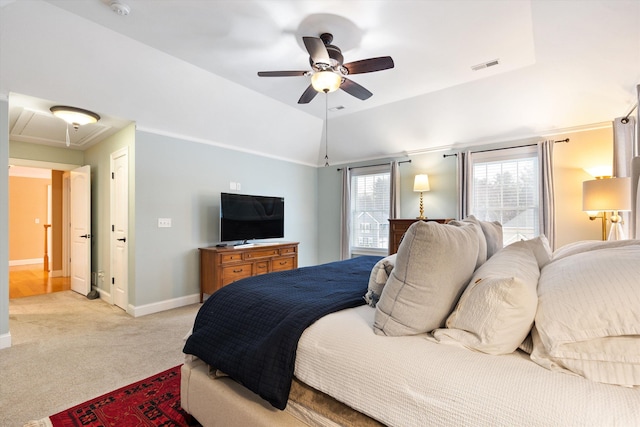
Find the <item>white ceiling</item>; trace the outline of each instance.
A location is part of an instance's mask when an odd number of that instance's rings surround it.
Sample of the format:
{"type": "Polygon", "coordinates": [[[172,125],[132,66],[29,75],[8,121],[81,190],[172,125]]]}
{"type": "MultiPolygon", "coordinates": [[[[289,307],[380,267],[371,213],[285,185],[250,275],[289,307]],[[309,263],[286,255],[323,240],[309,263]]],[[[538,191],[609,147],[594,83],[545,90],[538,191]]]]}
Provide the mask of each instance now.
{"type": "MultiPolygon", "coordinates": [[[[329,150],[332,163],[401,155],[421,151],[538,136],[608,121],[627,113],[635,101],[635,87],[640,81],[640,0],[511,0],[364,0],[340,1],[260,0],[232,1],[178,0],[121,0],[131,8],[127,17],[112,12],[109,0],[0,0],[3,27],[0,56],[0,93],[10,93],[12,138],[48,139],[53,130],[42,130],[35,123],[50,121],[47,109],[55,102],[91,109],[105,119],[78,137],[74,147],[82,149],[126,123],[136,121],[139,128],[309,164],[323,165],[325,98],[321,94],[306,106],[296,102],[309,83],[309,77],[259,78],[257,71],[309,69],[308,57],[300,38],[330,31],[346,62],[387,55],[394,59],[395,69],[349,77],[375,94],[364,102],[340,91],[328,95],[328,107],[345,107],[328,113],[329,150]],[[499,65],[473,72],[470,67],[498,58],[499,65]],[[35,107],[26,104],[48,99],[35,107]]],[[[50,137],[50,144],[61,144],[57,137],[50,137]]]]}

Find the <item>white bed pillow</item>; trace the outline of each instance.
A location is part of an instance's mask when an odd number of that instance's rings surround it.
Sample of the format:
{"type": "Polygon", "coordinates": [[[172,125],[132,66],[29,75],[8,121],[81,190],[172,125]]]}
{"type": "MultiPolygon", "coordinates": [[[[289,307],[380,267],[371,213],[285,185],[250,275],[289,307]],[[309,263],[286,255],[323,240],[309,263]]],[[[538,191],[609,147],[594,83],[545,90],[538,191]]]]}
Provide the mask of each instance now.
{"type": "Polygon", "coordinates": [[[552,253],[547,237],[543,235],[541,235],[532,239],[526,240],[521,241],[531,249],[538,263],[540,269],[550,262],[552,258],[552,253]]]}
{"type": "Polygon", "coordinates": [[[620,240],[612,241],[590,240],[574,242],[565,245],[553,252],[552,260],[558,260],[576,254],[595,250],[608,249],[640,244],[640,240],[620,240]]]}
{"type": "Polygon", "coordinates": [[[488,221],[479,221],[485,237],[487,245],[487,259],[491,258],[493,255],[503,248],[503,232],[501,223],[497,221],[490,222],[488,221]]]}
{"type": "Polygon", "coordinates": [[[384,288],[376,309],[374,325],[374,332],[379,335],[400,336],[428,332],[443,325],[446,318],[454,307],[464,287],[468,282],[474,270],[477,259],[479,243],[477,233],[472,225],[454,226],[429,222],[417,221],[409,227],[399,247],[394,268],[384,288]]]}
{"type": "Polygon", "coordinates": [[[536,363],[551,369],[565,369],[599,382],[629,386],[640,386],[640,244],[601,250],[593,250],[572,255],[551,262],[543,268],[538,286],[539,302],[535,320],[537,335],[533,333],[534,347],[531,357],[536,363]]]}
{"type": "Polygon", "coordinates": [[[473,216],[470,216],[461,221],[456,220],[448,221],[448,225],[458,226],[465,225],[469,224],[473,226],[476,231],[478,235],[479,247],[478,255],[476,265],[476,269],[484,263],[487,259],[487,244],[486,239],[479,221],[473,216]]]}
{"type": "Polygon", "coordinates": [[[433,330],[434,337],[440,342],[456,342],[470,349],[490,354],[506,354],[514,352],[528,335],[533,324],[538,300],[536,288],[540,273],[537,260],[531,248],[533,245],[525,241],[520,241],[507,246],[495,254],[475,272],[469,284],[462,295],[455,309],[447,319],[446,328],[433,330]]]}
{"type": "Polygon", "coordinates": [[[397,254],[392,254],[382,259],[375,264],[371,272],[368,285],[368,290],[364,297],[366,303],[372,307],[375,307],[379,299],[383,289],[394,266],[397,254]]]}

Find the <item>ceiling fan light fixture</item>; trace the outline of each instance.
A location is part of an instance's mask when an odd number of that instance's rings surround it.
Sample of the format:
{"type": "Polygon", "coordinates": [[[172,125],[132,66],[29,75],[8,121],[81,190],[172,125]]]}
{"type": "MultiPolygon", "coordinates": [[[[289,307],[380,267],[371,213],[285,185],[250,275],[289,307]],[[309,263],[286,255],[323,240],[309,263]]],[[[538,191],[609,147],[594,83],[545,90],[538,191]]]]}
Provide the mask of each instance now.
{"type": "Polygon", "coordinates": [[[342,77],[338,74],[332,71],[321,71],[313,74],[311,78],[311,83],[314,89],[318,92],[323,92],[328,93],[336,91],[340,86],[342,82],[342,77]]]}
{"type": "Polygon", "coordinates": [[[81,125],[92,124],[100,120],[100,116],[93,112],[79,108],[67,106],[54,106],[50,108],[50,110],[54,116],[62,119],[76,129],[81,125]]]}

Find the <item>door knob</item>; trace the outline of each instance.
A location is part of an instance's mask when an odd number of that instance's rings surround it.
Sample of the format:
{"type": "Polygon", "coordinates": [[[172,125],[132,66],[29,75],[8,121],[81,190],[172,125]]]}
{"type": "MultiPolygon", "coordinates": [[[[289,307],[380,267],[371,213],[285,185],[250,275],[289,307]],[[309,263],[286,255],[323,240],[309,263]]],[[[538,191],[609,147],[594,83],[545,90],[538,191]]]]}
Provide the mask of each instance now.
{"type": "Polygon", "coordinates": [[[121,238],[117,239],[117,241],[127,242],[126,241],[126,237],[121,238]]]}

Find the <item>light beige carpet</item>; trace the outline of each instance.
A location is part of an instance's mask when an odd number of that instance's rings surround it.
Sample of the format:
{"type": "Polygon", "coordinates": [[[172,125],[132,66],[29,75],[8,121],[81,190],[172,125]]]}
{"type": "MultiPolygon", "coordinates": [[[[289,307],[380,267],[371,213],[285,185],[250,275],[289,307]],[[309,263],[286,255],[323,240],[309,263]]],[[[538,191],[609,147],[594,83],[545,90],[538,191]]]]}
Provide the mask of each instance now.
{"type": "Polygon", "coordinates": [[[9,310],[12,347],[0,351],[0,427],[20,427],[29,421],[43,418],[102,394],[183,363],[183,339],[192,326],[200,304],[180,308],[137,318],[127,315],[124,311],[101,300],[90,300],[70,290],[46,295],[11,300],[9,310]]]}

